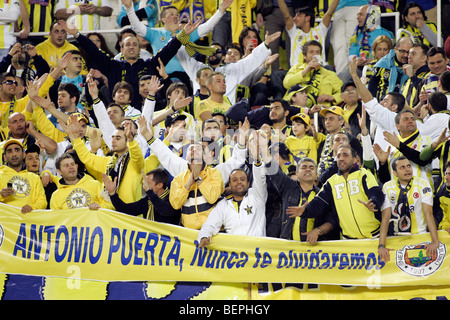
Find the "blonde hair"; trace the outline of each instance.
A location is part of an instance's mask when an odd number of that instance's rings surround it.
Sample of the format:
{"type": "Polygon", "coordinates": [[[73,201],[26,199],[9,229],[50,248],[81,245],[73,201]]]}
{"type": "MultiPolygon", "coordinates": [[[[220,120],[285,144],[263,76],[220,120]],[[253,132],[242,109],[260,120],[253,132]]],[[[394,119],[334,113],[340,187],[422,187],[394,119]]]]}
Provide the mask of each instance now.
{"type": "Polygon", "coordinates": [[[394,47],[392,40],[387,36],[385,35],[379,35],[374,41],[372,45],[372,52],[374,56],[376,49],[379,44],[383,42],[387,43],[389,50],[392,50],[394,47]]]}

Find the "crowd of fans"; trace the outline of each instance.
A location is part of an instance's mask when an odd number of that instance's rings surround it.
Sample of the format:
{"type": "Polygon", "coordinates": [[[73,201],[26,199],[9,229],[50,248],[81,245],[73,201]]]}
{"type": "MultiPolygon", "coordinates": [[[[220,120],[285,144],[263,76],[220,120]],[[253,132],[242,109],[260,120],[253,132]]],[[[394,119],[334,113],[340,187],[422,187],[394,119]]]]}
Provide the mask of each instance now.
{"type": "Polygon", "coordinates": [[[1,161],[0,202],[21,208],[23,214],[40,209],[106,208],[152,220],[199,230],[198,246],[207,246],[218,232],[260,237],[264,236],[310,242],[346,239],[379,238],[379,253],[383,260],[389,260],[389,236],[429,232],[431,238],[425,249],[431,257],[439,246],[438,229],[450,231],[450,178],[448,129],[449,121],[450,72],[444,38],[437,33],[436,23],[427,19],[428,2],[382,2],[336,0],[314,3],[284,0],[239,2],[234,0],[204,1],[204,5],[157,0],[140,1],[124,0],[117,18],[118,38],[115,50],[110,50],[101,31],[101,17],[111,16],[113,10],[108,1],[66,2],[15,0],[4,4],[0,17],[5,31],[0,65],[1,161]],[[402,19],[400,29],[381,13],[400,12],[402,19]],[[36,36],[29,32],[49,32],[47,37],[36,36]]]}

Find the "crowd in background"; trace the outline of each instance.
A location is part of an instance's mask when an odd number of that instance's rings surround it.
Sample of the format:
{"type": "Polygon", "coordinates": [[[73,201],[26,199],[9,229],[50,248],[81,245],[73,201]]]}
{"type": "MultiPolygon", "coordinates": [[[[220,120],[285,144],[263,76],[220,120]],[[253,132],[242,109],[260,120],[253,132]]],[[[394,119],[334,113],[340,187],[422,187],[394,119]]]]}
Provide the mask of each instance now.
{"type": "Polygon", "coordinates": [[[449,125],[450,69],[447,61],[450,54],[450,29],[443,20],[440,35],[436,23],[438,14],[445,15],[450,6],[445,2],[438,13],[435,1],[264,0],[142,1],[124,0],[117,4],[101,1],[13,0],[0,4],[0,142],[1,161],[0,202],[21,208],[22,214],[41,209],[106,208],[152,220],[199,230],[198,246],[208,245],[219,232],[262,237],[263,236],[310,242],[348,239],[379,238],[379,255],[389,261],[388,236],[429,232],[432,239],[425,249],[431,258],[439,245],[438,230],[450,231],[450,178],[448,129],[449,125]],[[102,22],[114,16],[116,44],[111,49],[102,22]],[[400,25],[395,24],[395,13],[399,13],[400,25]]]}

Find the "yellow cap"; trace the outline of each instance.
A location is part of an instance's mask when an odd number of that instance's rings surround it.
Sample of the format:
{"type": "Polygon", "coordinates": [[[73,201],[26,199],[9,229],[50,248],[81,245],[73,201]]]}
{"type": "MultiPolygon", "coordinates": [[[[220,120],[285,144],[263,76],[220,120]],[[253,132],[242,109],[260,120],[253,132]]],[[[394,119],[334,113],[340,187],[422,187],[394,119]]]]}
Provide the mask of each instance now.
{"type": "Polygon", "coordinates": [[[311,124],[310,117],[307,115],[303,113],[298,113],[300,114],[297,114],[291,117],[291,121],[296,120],[294,119],[299,119],[303,120],[306,124],[308,127],[311,124]]]}
{"type": "Polygon", "coordinates": [[[332,106],[332,107],[324,109],[321,110],[320,113],[322,116],[325,116],[327,112],[331,112],[340,116],[344,117],[344,113],[343,109],[337,106],[332,106]]]}

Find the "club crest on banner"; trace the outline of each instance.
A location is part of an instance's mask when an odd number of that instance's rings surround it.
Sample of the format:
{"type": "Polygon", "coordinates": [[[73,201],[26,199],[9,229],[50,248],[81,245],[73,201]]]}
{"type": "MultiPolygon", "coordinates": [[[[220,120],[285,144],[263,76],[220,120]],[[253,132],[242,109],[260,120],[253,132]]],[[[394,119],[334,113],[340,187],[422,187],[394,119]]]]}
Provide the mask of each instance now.
{"type": "Polygon", "coordinates": [[[425,245],[429,243],[426,242],[415,245],[406,245],[401,249],[396,251],[396,264],[398,268],[407,274],[418,277],[425,277],[430,275],[437,271],[443,263],[446,253],[446,246],[442,243],[440,243],[435,257],[427,257],[425,245]]]}

